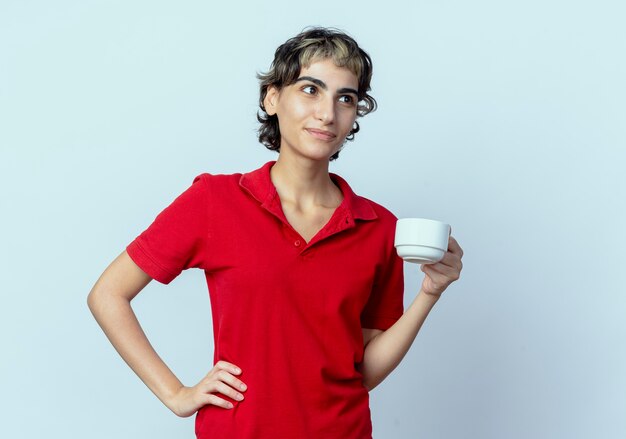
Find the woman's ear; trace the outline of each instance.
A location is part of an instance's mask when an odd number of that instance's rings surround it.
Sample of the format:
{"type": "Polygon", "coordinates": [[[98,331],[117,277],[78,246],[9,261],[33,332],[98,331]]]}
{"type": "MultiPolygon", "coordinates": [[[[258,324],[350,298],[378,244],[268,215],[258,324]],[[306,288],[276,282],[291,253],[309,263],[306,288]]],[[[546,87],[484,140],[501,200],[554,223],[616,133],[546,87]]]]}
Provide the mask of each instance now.
{"type": "Polygon", "coordinates": [[[278,89],[274,86],[269,86],[263,103],[265,108],[265,112],[270,116],[276,115],[276,104],[278,100],[279,94],[278,89]]]}

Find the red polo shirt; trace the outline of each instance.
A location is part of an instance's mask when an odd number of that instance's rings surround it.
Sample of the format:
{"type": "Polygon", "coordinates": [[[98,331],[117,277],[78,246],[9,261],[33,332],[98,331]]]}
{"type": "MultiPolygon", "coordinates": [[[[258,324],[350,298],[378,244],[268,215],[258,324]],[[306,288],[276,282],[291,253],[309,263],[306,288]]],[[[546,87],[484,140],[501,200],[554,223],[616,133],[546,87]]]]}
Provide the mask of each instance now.
{"type": "Polygon", "coordinates": [[[235,407],[229,410],[210,405],[199,410],[196,419],[197,438],[240,438],[263,439],[331,438],[354,439],[370,438],[372,430],[368,394],[356,366],[363,358],[362,327],[384,329],[389,327],[403,314],[403,264],[393,248],[396,217],[383,207],[355,194],[344,180],[335,174],[330,175],[343,193],[343,201],[320,232],[308,243],[290,226],[282,210],[280,200],[269,175],[273,161],[248,174],[218,175],[202,174],[127,247],[127,252],[139,267],[156,280],[168,284],[185,269],[195,267],[205,271],[212,308],[214,339],[214,361],[224,360],[239,366],[243,372],[240,377],[248,386],[243,402],[232,401],[235,407]]]}

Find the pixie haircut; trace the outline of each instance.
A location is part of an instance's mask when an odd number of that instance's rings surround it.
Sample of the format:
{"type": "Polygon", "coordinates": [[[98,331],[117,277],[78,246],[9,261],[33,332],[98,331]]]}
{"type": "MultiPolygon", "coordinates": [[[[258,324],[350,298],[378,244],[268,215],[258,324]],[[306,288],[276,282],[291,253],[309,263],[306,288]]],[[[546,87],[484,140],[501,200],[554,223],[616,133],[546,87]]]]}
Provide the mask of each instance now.
{"type": "MultiPolygon", "coordinates": [[[[362,49],[358,45],[354,39],[338,29],[318,27],[306,29],[277,48],[273,61],[267,73],[260,73],[256,75],[260,82],[260,93],[259,104],[261,111],[257,112],[257,118],[261,125],[258,130],[259,141],[269,149],[275,151],[280,151],[281,141],[278,117],[275,115],[269,116],[265,110],[264,101],[269,87],[274,86],[279,90],[296,82],[303,67],[308,67],[314,62],[331,58],[338,67],[345,67],[355,74],[358,80],[358,95],[357,116],[361,117],[373,111],[377,108],[376,100],[367,93],[370,89],[370,83],[372,75],[372,64],[370,56],[362,49]]],[[[360,128],[357,121],[346,139],[352,141],[360,128]]],[[[329,158],[333,160],[339,156],[339,151],[329,158]]]]}

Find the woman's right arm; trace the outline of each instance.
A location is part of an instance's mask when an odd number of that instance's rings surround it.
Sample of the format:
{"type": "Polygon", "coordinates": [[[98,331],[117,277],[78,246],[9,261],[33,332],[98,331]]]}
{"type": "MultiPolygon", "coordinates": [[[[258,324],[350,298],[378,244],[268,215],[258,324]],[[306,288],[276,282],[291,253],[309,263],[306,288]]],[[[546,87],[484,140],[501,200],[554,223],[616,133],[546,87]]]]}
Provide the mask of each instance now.
{"type": "Polygon", "coordinates": [[[241,374],[241,370],[235,365],[221,361],[194,387],[185,387],[157,354],[144,333],[131,306],[130,302],[152,279],[135,264],[125,250],[110,265],[99,278],[89,294],[87,302],[92,313],[117,352],[154,394],[175,414],[182,417],[190,416],[203,406],[209,404],[232,409],[232,404],[214,393],[220,393],[236,400],[242,400],[246,387],[235,375],[241,374]]]}

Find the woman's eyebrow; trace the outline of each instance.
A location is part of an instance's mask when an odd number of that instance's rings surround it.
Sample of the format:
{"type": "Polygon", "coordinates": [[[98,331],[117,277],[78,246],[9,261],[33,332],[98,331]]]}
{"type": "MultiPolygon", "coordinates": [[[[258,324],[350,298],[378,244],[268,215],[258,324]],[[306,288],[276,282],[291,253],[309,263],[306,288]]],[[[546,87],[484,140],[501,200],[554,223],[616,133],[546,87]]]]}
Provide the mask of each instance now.
{"type": "MultiPolygon", "coordinates": [[[[304,81],[308,81],[312,82],[317,85],[324,90],[328,89],[327,85],[322,81],[319,79],[313,77],[307,76],[303,76],[298,78],[295,82],[304,81]]],[[[346,87],[339,89],[336,91],[340,94],[350,93],[355,95],[358,96],[358,92],[354,89],[350,88],[344,88],[346,87]]]]}

